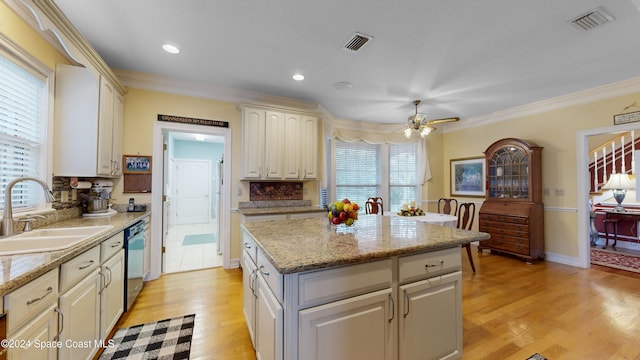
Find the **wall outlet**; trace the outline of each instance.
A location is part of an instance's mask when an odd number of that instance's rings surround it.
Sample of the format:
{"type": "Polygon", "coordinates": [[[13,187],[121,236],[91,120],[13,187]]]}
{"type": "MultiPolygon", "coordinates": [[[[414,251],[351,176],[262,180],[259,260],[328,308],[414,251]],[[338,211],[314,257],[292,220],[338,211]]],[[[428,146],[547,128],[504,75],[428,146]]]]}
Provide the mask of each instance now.
{"type": "Polygon", "coordinates": [[[61,202],[64,203],[69,202],[69,191],[61,191],[61,202]]]}

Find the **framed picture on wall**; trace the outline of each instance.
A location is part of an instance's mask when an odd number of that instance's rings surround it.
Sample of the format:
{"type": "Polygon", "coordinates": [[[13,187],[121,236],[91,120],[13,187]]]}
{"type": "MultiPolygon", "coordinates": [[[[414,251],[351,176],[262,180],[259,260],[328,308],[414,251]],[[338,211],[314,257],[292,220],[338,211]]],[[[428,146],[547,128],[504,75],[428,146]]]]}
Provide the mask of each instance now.
{"type": "Polygon", "coordinates": [[[485,157],[472,157],[474,158],[452,159],[450,160],[451,182],[451,195],[454,196],[480,197],[484,197],[486,193],[485,187],[486,179],[485,157]]]}
{"type": "Polygon", "coordinates": [[[123,155],[123,166],[124,164],[123,174],[151,174],[152,164],[152,156],[136,155],[123,155]]]}

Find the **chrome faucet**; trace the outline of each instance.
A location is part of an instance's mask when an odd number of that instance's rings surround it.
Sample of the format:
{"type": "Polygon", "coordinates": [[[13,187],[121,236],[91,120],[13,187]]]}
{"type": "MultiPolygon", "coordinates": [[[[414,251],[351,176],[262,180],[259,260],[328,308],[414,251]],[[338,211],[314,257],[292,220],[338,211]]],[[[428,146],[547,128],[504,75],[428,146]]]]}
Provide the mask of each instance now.
{"type": "Polygon", "coordinates": [[[45,181],[41,179],[33,177],[22,177],[11,180],[7,185],[6,184],[4,197],[5,199],[4,204],[4,208],[2,224],[2,231],[1,235],[6,236],[13,235],[14,231],[14,223],[12,211],[12,205],[11,194],[13,186],[18,183],[24,181],[34,181],[40,184],[43,189],[45,193],[45,200],[49,203],[54,202],[54,196],[45,181]]]}

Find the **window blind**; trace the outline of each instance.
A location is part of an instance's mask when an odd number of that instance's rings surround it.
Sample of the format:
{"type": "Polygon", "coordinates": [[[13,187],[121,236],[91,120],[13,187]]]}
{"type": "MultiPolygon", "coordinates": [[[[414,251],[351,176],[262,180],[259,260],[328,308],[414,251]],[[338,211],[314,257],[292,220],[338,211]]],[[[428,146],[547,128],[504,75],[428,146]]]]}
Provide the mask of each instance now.
{"type": "Polygon", "coordinates": [[[400,209],[402,204],[414,201],[418,201],[416,192],[417,184],[417,146],[415,142],[410,144],[394,145],[389,145],[389,201],[390,209],[395,210],[400,209]]]}
{"type": "Polygon", "coordinates": [[[379,196],[380,192],[381,175],[380,158],[380,145],[368,144],[362,141],[349,142],[337,141],[335,150],[336,156],[335,162],[336,170],[336,200],[340,200],[346,198],[356,202],[363,207],[369,197],[379,196]]]}
{"type": "MultiPolygon", "coordinates": [[[[31,176],[39,176],[40,163],[44,146],[44,107],[46,83],[4,57],[0,55],[0,188],[5,189],[8,182],[18,177],[31,176]]],[[[12,202],[15,209],[35,207],[41,201],[42,191],[39,185],[33,182],[17,183],[12,192],[12,202]]],[[[4,196],[0,196],[0,208],[4,208],[4,196]]]]}

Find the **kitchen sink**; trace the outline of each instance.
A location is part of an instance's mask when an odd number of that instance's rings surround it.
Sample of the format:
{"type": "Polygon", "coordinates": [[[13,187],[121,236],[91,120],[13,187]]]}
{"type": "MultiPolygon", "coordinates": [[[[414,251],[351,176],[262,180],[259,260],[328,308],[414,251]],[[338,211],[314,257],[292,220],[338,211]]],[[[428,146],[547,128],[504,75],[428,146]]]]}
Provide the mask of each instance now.
{"type": "Polygon", "coordinates": [[[8,255],[61,250],[68,248],[90,238],[109,231],[114,226],[110,225],[103,226],[75,227],[34,230],[14,235],[0,240],[0,256],[4,255],[8,255]]]}

